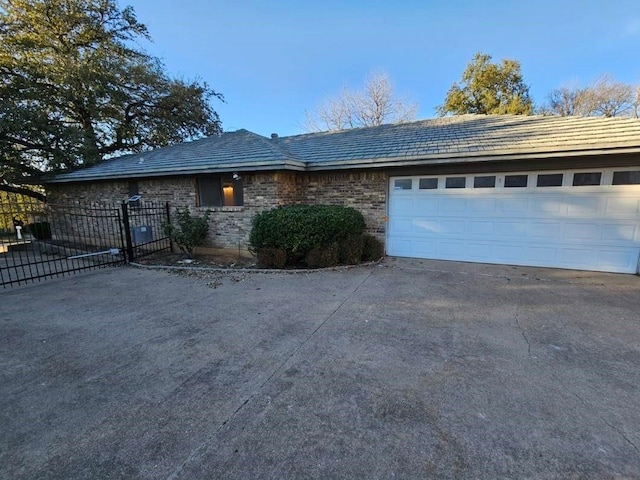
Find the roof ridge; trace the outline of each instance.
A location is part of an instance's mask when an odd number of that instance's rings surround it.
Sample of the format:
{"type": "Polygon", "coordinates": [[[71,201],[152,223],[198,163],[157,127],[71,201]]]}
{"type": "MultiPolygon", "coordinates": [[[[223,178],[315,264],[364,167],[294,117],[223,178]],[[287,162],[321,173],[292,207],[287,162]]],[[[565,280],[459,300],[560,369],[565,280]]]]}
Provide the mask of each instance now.
{"type": "Polygon", "coordinates": [[[390,123],[374,126],[365,126],[339,130],[331,130],[303,133],[281,137],[279,139],[299,139],[305,137],[337,135],[367,131],[374,131],[375,129],[392,128],[412,127],[422,125],[428,126],[451,125],[458,125],[463,123],[467,120],[481,119],[492,120],[499,120],[503,123],[521,123],[525,124],[532,121],[541,120],[546,122],[573,123],[581,122],[586,123],[632,123],[640,121],[640,119],[629,117],[576,116],[545,115],[541,114],[528,115],[510,114],[485,114],[467,113],[469,114],[454,115],[422,119],[406,122],[390,123]]]}

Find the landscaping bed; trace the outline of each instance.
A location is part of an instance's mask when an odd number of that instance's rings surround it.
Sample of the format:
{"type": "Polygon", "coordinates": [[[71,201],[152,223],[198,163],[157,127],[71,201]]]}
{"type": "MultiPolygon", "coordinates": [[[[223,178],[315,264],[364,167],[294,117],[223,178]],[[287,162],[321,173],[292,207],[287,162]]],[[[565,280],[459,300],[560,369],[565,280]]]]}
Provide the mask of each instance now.
{"type": "Polygon", "coordinates": [[[252,257],[240,257],[236,254],[195,254],[190,258],[182,253],[169,253],[161,252],[146,256],[136,261],[138,264],[150,266],[176,266],[189,267],[187,266],[200,267],[240,269],[258,268],[256,264],[256,259],[252,257]]]}

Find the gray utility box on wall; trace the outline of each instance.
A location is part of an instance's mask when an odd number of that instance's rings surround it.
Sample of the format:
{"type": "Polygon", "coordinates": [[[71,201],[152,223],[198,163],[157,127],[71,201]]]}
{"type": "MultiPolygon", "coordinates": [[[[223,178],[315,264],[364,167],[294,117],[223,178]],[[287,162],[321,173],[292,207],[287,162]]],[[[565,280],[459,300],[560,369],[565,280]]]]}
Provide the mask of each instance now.
{"type": "Polygon", "coordinates": [[[140,244],[149,242],[153,241],[152,228],[151,226],[138,226],[136,227],[131,227],[131,236],[133,244],[140,244]]]}

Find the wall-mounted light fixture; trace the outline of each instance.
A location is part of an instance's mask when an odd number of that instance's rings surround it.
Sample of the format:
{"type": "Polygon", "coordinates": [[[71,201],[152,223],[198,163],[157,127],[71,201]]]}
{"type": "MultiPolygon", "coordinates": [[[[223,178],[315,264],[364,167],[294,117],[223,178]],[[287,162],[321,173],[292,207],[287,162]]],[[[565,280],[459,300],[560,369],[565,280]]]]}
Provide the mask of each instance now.
{"type": "Polygon", "coordinates": [[[224,184],[223,187],[224,205],[229,206],[233,206],[234,204],[234,188],[232,184],[224,184]]]}

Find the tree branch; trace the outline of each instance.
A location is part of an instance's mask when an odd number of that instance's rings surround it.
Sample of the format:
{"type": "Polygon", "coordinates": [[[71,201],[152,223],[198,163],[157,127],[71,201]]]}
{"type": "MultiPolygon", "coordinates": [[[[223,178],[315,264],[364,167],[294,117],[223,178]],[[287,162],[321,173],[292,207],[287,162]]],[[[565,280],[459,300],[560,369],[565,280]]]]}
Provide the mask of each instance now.
{"type": "Polygon", "coordinates": [[[21,187],[13,186],[5,184],[0,184],[0,191],[1,191],[23,195],[45,202],[46,202],[46,196],[43,194],[27,188],[25,187],[21,187]]]}

